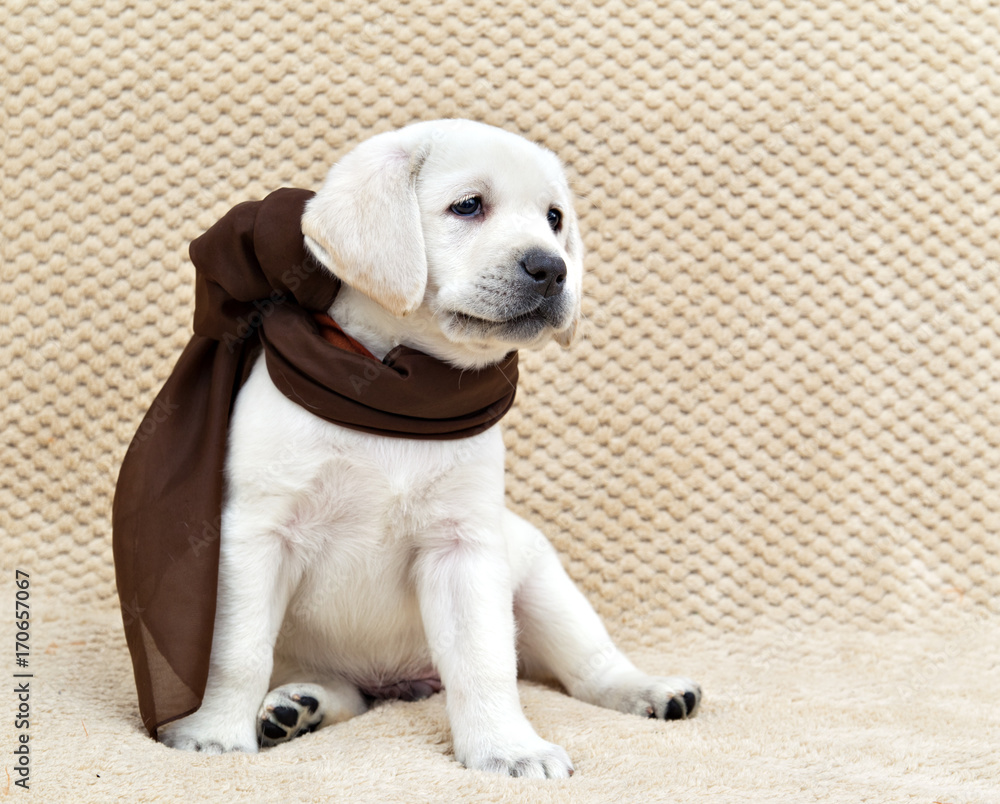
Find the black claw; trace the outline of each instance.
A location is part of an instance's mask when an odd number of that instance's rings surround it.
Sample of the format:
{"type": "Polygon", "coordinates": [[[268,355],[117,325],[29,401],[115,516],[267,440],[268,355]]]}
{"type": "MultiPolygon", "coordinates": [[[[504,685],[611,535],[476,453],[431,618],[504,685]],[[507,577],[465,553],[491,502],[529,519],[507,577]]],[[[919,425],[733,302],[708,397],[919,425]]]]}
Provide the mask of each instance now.
{"type": "Polygon", "coordinates": [[[310,696],[299,696],[297,699],[298,703],[307,708],[310,714],[313,714],[317,711],[319,704],[318,700],[310,696]]]}
{"type": "Polygon", "coordinates": [[[672,720],[684,719],[685,715],[684,705],[677,698],[672,698],[668,703],[665,714],[665,719],[672,720]]]}
{"type": "Polygon", "coordinates": [[[298,722],[299,714],[294,708],[286,706],[277,706],[272,710],[272,714],[275,720],[285,726],[293,726],[298,722]]]}
{"type": "Polygon", "coordinates": [[[688,716],[691,715],[694,711],[697,704],[697,699],[695,693],[689,691],[684,693],[684,699],[688,716]]]}
{"type": "Polygon", "coordinates": [[[262,731],[263,735],[268,738],[274,740],[278,740],[286,738],[287,734],[286,730],[269,720],[263,722],[262,731]]]}

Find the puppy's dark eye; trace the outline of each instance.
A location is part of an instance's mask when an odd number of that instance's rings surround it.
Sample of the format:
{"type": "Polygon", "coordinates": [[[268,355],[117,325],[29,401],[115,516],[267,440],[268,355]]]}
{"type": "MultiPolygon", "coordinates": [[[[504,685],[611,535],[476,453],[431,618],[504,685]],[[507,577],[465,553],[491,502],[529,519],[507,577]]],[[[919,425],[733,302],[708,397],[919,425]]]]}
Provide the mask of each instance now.
{"type": "Polygon", "coordinates": [[[461,199],[451,205],[450,210],[455,214],[462,217],[471,217],[480,213],[482,209],[482,204],[480,196],[471,196],[461,199]]]}
{"type": "Polygon", "coordinates": [[[557,233],[560,231],[562,224],[562,212],[554,207],[547,212],[547,220],[549,225],[553,232],[557,233]]]}

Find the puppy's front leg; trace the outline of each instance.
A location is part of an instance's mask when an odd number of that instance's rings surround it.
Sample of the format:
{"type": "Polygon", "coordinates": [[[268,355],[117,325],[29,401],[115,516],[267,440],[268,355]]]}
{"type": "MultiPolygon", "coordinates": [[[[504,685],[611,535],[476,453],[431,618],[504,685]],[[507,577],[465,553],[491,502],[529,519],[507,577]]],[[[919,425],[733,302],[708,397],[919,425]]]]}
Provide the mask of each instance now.
{"type": "Polygon", "coordinates": [[[467,767],[510,775],[537,778],[565,778],[573,772],[571,762],[563,749],[537,736],[521,710],[518,694],[512,592],[506,552],[499,543],[466,537],[459,532],[461,525],[447,524],[420,554],[416,566],[416,580],[422,619],[433,659],[444,684],[456,758],[467,767]]]}
{"type": "Polygon", "coordinates": [[[171,747],[208,753],[240,751],[252,753],[258,751],[257,712],[267,691],[273,663],[273,648],[294,581],[283,558],[280,540],[261,520],[267,520],[246,506],[230,506],[223,518],[217,606],[208,680],[201,707],[191,715],[161,728],[157,737],[171,747]]]}

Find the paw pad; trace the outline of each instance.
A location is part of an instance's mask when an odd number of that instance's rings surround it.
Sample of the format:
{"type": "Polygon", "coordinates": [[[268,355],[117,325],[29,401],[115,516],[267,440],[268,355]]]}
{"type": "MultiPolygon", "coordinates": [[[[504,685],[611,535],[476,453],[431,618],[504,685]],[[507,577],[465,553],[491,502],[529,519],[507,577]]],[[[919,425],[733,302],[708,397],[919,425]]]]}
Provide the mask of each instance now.
{"type": "Polygon", "coordinates": [[[313,696],[277,689],[269,693],[262,704],[258,719],[258,734],[259,744],[264,747],[270,747],[313,731],[318,728],[323,718],[323,714],[319,709],[319,701],[313,696]]]}
{"type": "Polygon", "coordinates": [[[610,698],[610,705],[623,711],[636,713],[652,719],[675,720],[682,720],[692,717],[696,712],[701,701],[702,692],[700,687],[689,679],[677,677],[670,678],[646,677],[633,686],[628,685],[618,689],[610,698]]]}

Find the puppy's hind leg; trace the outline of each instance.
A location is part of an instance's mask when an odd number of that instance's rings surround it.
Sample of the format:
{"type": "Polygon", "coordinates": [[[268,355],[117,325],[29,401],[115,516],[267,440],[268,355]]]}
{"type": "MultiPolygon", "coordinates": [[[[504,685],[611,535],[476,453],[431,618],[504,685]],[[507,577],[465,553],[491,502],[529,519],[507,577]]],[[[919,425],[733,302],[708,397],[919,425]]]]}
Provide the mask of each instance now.
{"type": "Polygon", "coordinates": [[[267,692],[273,664],[273,647],[297,576],[284,556],[281,542],[273,530],[259,521],[259,513],[227,509],[223,518],[217,605],[208,681],[201,706],[195,713],[161,728],[158,735],[161,742],[172,747],[209,753],[240,751],[252,753],[258,751],[257,714],[262,700],[267,692]]]}
{"type": "Polygon", "coordinates": [[[687,678],[650,676],[637,669],[613,643],[599,617],[565,572],[554,549],[536,528],[508,511],[503,521],[515,568],[515,614],[519,630],[518,651],[521,668],[527,677],[555,677],[572,696],[599,706],[648,717],[673,720],[693,716],[703,693],[696,683],[687,678]]]}

